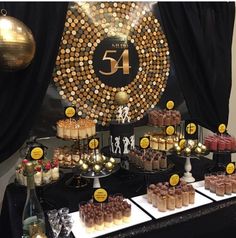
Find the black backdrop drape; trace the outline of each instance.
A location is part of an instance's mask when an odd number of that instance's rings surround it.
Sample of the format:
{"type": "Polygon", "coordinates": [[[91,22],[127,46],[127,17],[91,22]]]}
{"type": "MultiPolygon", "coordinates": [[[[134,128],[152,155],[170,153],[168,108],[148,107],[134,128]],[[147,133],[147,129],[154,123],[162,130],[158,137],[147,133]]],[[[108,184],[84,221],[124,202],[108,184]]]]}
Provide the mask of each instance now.
{"type": "Polygon", "coordinates": [[[7,158],[19,148],[23,144],[36,117],[39,110],[46,91],[51,78],[56,56],[58,51],[59,44],[64,26],[64,24],[68,3],[66,2],[12,2],[0,2],[0,8],[5,8],[7,11],[9,16],[13,16],[25,23],[32,31],[36,42],[36,52],[34,60],[27,69],[16,72],[0,72],[0,123],[1,127],[0,132],[0,162],[7,158]]]}
{"type": "Polygon", "coordinates": [[[231,88],[231,47],[234,21],[235,11],[235,6],[234,2],[186,2],[160,2],[154,7],[159,7],[165,33],[168,40],[171,55],[176,71],[177,78],[179,82],[192,120],[196,120],[201,125],[215,132],[219,124],[223,123],[227,124],[228,120],[229,106],[229,100],[231,88]]]}

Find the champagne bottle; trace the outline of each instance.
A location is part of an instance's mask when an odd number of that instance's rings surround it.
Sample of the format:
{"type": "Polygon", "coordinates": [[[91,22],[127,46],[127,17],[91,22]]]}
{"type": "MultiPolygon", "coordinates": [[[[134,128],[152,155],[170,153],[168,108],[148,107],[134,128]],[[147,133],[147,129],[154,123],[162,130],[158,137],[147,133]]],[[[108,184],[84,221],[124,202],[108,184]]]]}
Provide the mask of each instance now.
{"type": "Polygon", "coordinates": [[[37,224],[37,225],[41,231],[45,233],[45,219],[43,211],[36,194],[34,180],[34,167],[32,163],[33,162],[29,162],[27,163],[26,164],[27,184],[27,197],[24,208],[22,217],[23,231],[23,238],[28,238],[32,236],[30,227],[31,228],[33,225],[37,224]]]}

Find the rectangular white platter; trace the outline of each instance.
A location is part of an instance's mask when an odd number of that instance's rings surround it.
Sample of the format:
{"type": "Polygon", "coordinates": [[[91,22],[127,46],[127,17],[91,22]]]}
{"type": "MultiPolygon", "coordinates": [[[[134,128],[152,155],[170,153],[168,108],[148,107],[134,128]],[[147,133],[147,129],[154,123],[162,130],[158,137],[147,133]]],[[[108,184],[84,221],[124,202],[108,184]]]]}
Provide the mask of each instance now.
{"type": "Polygon", "coordinates": [[[70,214],[72,215],[74,222],[72,230],[72,231],[75,237],[76,238],[92,238],[100,236],[126,228],[139,224],[152,220],[153,219],[149,216],[131,201],[127,199],[131,204],[131,214],[130,221],[127,223],[123,223],[120,225],[113,225],[112,227],[108,228],[104,228],[104,230],[100,231],[95,230],[94,232],[88,233],[86,230],[84,225],[81,220],[79,216],[79,212],[75,212],[70,214]]]}
{"type": "Polygon", "coordinates": [[[165,212],[161,212],[156,209],[158,208],[154,208],[150,202],[149,204],[146,198],[147,194],[131,198],[134,202],[135,202],[147,212],[155,218],[158,219],[169,216],[175,214],[191,209],[208,204],[213,202],[213,201],[200,194],[196,192],[195,195],[195,203],[193,204],[188,204],[190,205],[185,207],[179,208],[174,209],[176,210],[168,210],[165,212]]]}
{"type": "Polygon", "coordinates": [[[229,195],[219,196],[214,193],[210,192],[210,191],[205,189],[204,186],[204,181],[202,181],[204,180],[193,183],[192,184],[195,189],[203,194],[204,194],[215,201],[219,201],[231,198],[236,197],[236,193],[232,193],[232,195],[229,195]]]}

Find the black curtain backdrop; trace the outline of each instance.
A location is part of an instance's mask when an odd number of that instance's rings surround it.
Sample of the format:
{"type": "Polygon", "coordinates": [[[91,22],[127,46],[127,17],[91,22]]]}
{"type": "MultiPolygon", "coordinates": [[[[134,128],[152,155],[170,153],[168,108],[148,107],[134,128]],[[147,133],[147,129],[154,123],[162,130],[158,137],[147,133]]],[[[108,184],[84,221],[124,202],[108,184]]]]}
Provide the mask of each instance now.
{"type": "Polygon", "coordinates": [[[6,73],[7,72],[0,72],[0,123],[1,127],[0,132],[0,163],[14,153],[24,142],[38,113],[46,91],[51,78],[54,65],[63,29],[68,3],[64,2],[0,2],[0,9],[5,8],[10,16],[14,17],[20,20],[30,28],[34,36],[36,43],[36,52],[34,60],[29,67],[24,70],[6,73]]]}
{"type": "Polygon", "coordinates": [[[159,7],[164,29],[168,40],[171,55],[175,68],[177,77],[182,91],[192,120],[194,120],[199,124],[215,132],[219,124],[224,122],[227,126],[229,110],[229,100],[231,88],[231,48],[235,11],[235,2],[160,2],[154,7],[159,7]]]}

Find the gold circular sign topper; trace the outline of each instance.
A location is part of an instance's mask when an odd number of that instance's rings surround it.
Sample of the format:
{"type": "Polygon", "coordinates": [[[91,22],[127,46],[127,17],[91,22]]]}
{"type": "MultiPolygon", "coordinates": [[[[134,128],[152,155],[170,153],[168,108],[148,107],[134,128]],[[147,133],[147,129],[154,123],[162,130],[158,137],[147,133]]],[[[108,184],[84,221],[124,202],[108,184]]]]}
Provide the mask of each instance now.
{"type": "Polygon", "coordinates": [[[226,167],[226,170],[227,174],[232,174],[233,173],[235,169],[235,165],[233,163],[229,163],[226,167]]]}
{"type": "Polygon", "coordinates": [[[222,124],[219,125],[218,128],[219,133],[223,134],[226,130],[226,125],[222,123],[222,124]]]}
{"type": "Polygon", "coordinates": [[[44,153],[42,148],[40,147],[36,147],[32,149],[31,152],[31,158],[35,160],[38,160],[42,158],[44,153]]]}
{"type": "Polygon", "coordinates": [[[169,100],[166,104],[166,108],[170,110],[174,108],[174,102],[171,100],[169,100]]]}
{"type": "Polygon", "coordinates": [[[150,145],[150,139],[147,137],[142,137],[140,140],[140,147],[143,149],[147,149],[150,145]]]}
{"type": "Polygon", "coordinates": [[[174,174],[170,177],[169,182],[171,186],[176,186],[179,182],[180,179],[178,174],[174,174]]]}
{"type": "Polygon", "coordinates": [[[94,197],[95,201],[101,203],[106,201],[108,196],[108,194],[106,190],[102,188],[98,188],[100,189],[96,189],[94,193],[94,197]]]}
{"type": "Polygon", "coordinates": [[[94,138],[90,140],[89,143],[89,147],[90,149],[94,149],[98,148],[99,144],[99,140],[96,138],[94,138]]]}
{"type": "Polygon", "coordinates": [[[70,118],[74,117],[76,112],[74,107],[67,107],[65,110],[65,115],[69,118],[70,118]]]}
{"type": "Polygon", "coordinates": [[[197,127],[195,123],[188,123],[186,127],[186,132],[190,135],[196,134],[195,133],[197,129],[197,127]]]}
{"type": "Polygon", "coordinates": [[[174,126],[170,126],[166,127],[166,134],[170,136],[174,134],[175,133],[175,129],[174,126]]]}

